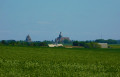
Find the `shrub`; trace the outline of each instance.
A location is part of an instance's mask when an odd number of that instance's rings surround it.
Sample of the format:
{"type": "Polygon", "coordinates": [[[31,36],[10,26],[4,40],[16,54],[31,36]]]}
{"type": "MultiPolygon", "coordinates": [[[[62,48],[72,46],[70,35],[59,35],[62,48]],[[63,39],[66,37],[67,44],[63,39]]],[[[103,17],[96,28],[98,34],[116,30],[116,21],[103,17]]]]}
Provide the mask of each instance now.
{"type": "Polygon", "coordinates": [[[101,48],[101,47],[98,43],[92,42],[90,43],[86,43],[84,47],[87,48],[101,48]]]}
{"type": "Polygon", "coordinates": [[[74,41],[73,44],[73,46],[81,46],[85,48],[101,48],[101,47],[98,43],[92,42],[89,43],[83,42],[74,41]]]}
{"type": "Polygon", "coordinates": [[[84,47],[86,43],[84,42],[79,42],[79,46],[83,46],[84,47]]]}
{"type": "Polygon", "coordinates": [[[78,41],[74,41],[73,44],[73,46],[79,46],[79,42],[78,41]]]}

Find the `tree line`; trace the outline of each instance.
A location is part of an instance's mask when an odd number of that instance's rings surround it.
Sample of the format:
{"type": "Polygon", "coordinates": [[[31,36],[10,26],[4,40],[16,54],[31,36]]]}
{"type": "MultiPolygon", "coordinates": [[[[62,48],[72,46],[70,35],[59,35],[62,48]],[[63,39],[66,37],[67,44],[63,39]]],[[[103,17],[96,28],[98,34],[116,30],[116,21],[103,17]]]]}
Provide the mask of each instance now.
{"type": "Polygon", "coordinates": [[[0,45],[15,46],[48,46],[47,42],[43,41],[44,42],[37,41],[31,42],[21,41],[9,40],[2,40],[0,43],[0,45]]]}
{"type": "MultiPolygon", "coordinates": [[[[98,39],[94,40],[91,40],[87,41],[89,40],[85,41],[80,41],[70,40],[72,41],[68,40],[64,40],[64,41],[60,43],[65,45],[69,44],[68,45],[78,46],[82,46],[86,48],[99,48],[100,46],[96,43],[102,43],[115,44],[120,44],[120,40],[116,40],[110,39],[106,40],[102,39],[98,39]]],[[[0,43],[0,45],[4,45],[17,46],[48,46],[48,44],[55,44],[55,41],[51,40],[51,41],[46,40],[44,41],[34,41],[30,42],[22,41],[8,40],[1,40],[0,43]]]]}
{"type": "Polygon", "coordinates": [[[117,40],[110,39],[106,40],[102,39],[98,39],[94,41],[98,43],[102,43],[115,44],[120,44],[120,42],[117,40]]]}
{"type": "Polygon", "coordinates": [[[106,40],[102,39],[98,39],[91,41],[92,40],[88,41],[73,41],[73,46],[80,46],[86,48],[100,48],[100,45],[97,43],[102,43],[115,44],[120,44],[120,40],[116,40],[110,39],[106,40]]]}
{"type": "Polygon", "coordinates": [[[90,42],[86,41],[87,42],[83,41],[74,41],[73,44],[73,46],[80,46],[86,48],[101,48],[101,47],[98,43],[94,42],[90,42]]]}

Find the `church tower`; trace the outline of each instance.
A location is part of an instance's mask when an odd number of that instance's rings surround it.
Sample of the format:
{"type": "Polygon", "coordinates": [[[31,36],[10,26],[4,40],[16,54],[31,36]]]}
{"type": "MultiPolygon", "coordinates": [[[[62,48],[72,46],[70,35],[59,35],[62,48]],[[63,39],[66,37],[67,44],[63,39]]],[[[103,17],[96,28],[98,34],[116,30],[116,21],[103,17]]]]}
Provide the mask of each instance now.
{"type": "Polygon", "coordinates": [[[26,38],[26,42],[32,42],[31,37],[28,35],[26,38]]]}
{"type": "Polygon", "coordinates": [[[60,32],[59,37],[60,38],[62,38],[62,32],[60,32]]]}
{"type": "Polygon", "coordinates": [[[59,37],[58,36],[55,40],[56,44],[60,43],[64,43],[65,40],[70,41],[69,37],[64,37],[62,36],[62,32],[60,32],[59,37]]]}

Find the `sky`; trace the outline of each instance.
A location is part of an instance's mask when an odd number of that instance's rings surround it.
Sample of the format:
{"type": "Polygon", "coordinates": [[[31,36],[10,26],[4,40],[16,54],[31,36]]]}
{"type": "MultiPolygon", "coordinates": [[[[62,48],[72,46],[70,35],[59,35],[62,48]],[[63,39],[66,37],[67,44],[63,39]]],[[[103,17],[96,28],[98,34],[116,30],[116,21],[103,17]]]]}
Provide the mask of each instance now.
{"type": "Polygon", "coordinates": [[[53,40],[59,35],[59,32],[62,32],[62,34],[64,37],[68,37],[72,40],[79,40],[81,41],[86,40],[105,39],[114,39],[119,40],[120,38],[120,0],[0,0],[0,40],[25,40],[25,39],[28,34],[30,35],[32,40],[34,41],[53,40]]]}

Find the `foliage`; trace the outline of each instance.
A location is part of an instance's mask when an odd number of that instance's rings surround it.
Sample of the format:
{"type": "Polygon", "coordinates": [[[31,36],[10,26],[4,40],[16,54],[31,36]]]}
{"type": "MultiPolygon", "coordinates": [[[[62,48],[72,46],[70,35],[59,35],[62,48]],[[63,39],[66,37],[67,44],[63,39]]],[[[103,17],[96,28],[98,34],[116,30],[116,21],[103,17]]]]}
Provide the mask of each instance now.
{"type": "Polygon", "coordinates": [[[40,42],[39,45],[40,46],[47,46],[48,44],[44,42],[40,42]]]}
{"type": "Polygon", "coordinates": [[[111,48],[120,48],[120,44],[112,44],[108,46],[111,48]]]}
{"type": "Polygon", "coordinates": [[[87,48],[100,48],[101,46],[94,42],[90,42],[88,43],[81,41],[83,42],[74,41],[73,44],[73,46],[81,46],[87,48]]]}
{"type": "Polygon", "coordinates": [[[86,43],[82,41],[83,42],[79,42],[78,45],[79,46],[83,46],[83,48],[86,44],[86,43]]]}
{"type": "Polygon", "coordinates": [[[10,40],[3,40],[0,42],[2,46],[3,45],[14,46],[48,46],[46,42],[39,42],[41,41],[31,42],[20,41],[10,40]]]}
{"type": "Polygon", "coordinates": [[[6,44],[6,42],[7,41],[3,40],[2,39],[1,44],[5,45],[3,44],[6,44]]]}
{"type": "Polygon", "coordinates": [[[110,39],[106,40],[102,39],[99,39],[95,40],[95,42],[102,43],[115,44],[117,44],[117,40],[110,39]]]}
{"type": "Polygon", "coordinates": [[[86,43],[84,47],[87,48],[101,48],[101,47],[98,43],[92,42],[90,43],[86,43]]]}
{"type": "Polygon", "coordinates": [[[73,44],[73,46],[79,46],[79,42],[78,41],[74,41],[73,44]]]}
{"type": "Polygon", "coordinates": [[[75,48],[77,49],[53,48],[45,48],[39,47],[41,48],[35,47],[24,47],[6,46],[0,46],[0,77],[119,77],[120,75],[120,49],[81,49],[75,48]]]}
{"type": "Polygon", "coordinates": [[[73,42],[71,41],[66,39],[62,42],[65,44],[71,44],[73,42]]]}
{"type": "Polygon", "coordinates": [[[120,40],[117,40],[117,44],[120,44],[120,40]]]}
{"type": "Polygon", "coordinates": [[[52,40],[53,41],[44,40],[46,41],[42,41],[48,44],[51,44],[56,43],[52,40]]]}

